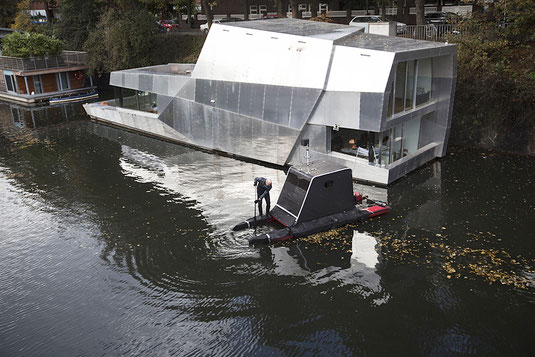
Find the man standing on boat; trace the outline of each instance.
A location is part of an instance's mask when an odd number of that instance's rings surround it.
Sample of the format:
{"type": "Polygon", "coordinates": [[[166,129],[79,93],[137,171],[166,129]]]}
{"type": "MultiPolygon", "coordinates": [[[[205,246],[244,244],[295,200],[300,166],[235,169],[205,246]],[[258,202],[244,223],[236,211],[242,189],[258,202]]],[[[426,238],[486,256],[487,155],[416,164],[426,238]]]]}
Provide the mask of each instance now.
{"type": "Polygon", "coordinates": [[[270,210],[270,196],[269,192],[272,187],[272,180],[261,177],[256,177],[254,180],[254,186],[257,186],[257,198],[255,201],[259,207],[259,215],[261,216],[263,215],[262,204],[262,199],[264,198],[266,202],[266,213],[269,214],[270,210]]]}

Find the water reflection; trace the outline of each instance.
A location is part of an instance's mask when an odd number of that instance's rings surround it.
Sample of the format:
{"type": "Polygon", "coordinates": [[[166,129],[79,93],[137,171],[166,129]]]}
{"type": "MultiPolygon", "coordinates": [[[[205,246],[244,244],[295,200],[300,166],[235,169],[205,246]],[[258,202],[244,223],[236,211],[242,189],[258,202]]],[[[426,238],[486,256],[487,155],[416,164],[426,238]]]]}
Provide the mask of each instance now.
{"type": "Polygon", "coordinates": [[[80,103],[70,103],[32,107],[25,106],[18,104],[4,102],[0,101],[0,123],[3,128],[12,127],[19,129],[34,129],[40,127],[78,120],[85,119],[83,108],[80,103]]]}
{"type": "MultiPolygon", "coordinates": [[[[258,249],[249,247],[246,238],[252,231],[231,232],[230,228],[237,222],[252,215],[254,191],[251,179],[257,176],[270,177],[273,181],[272,198],[276,200],[285,179],[285,173],[279,169],[271,168],[161,142],[131,133],[92,123],[89,129],[98,135],[118,142],[122,146],[119,162],[123,175],[130,177],[140,184],[148,184],[169,201],[183,202],[202,213],[202,218],[209,227],[209,234],[203,238],[210,247],[209,259],[225,259],[231,270],[240,275],[264,275],[268,273],[283,276],[304,277],[309,285],[327,285],[333,282],[340,286],[352,285],[356,293],[366,297],[381,292],[380,277],[377,272],[378,256],[375,237],[355,230],[349,239],[342,238],[338,245],[313,245],[298,241],[282,246],[268,246],[258,249]],[[244,258],[259,259],[260,265],[250,264],[246,267],[239,261],[244,258]],[[372,264],[374,258],[377,264],[372,264]]],[[[189,283],[180,279],[169,284],[169,280],[177,279],[168,275],[166,285],[182,289],[189,283]]],[[[385,199],[387,189],[372,188],[371,197],[385,199]]],[[[143,261],[135,261],[140,273],[145,263],[157,261],[155,257],[148,257],[143,261]]],[[[374,297],[377,304],[389,300],[386,294],[374,297]]],[[[159,254],[158,261],[169,261],[159,254]]],[[[266,232],[275,228],[269,226],[262,229],[266,232]]],[[[355,184],[356,190],[367,187],[355,184]]],[[[145,279],[156,279],[153,275],[145,279]]],[[[231,280],[224,284],[235,284],[231,280]]],[[[194,280],[193,285],[200,283],[194,280]]]]}

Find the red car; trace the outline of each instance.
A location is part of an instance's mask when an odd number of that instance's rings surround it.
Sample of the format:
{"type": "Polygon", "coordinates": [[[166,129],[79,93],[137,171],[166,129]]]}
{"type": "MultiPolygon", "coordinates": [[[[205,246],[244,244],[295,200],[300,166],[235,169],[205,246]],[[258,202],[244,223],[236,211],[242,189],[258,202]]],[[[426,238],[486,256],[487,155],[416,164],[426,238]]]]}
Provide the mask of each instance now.
{"type": "Polygon", "coordinates": [[[174,30],[179,28],[179,25],[173,20],[160,20],[159,23],[166,31],[169,31],[174,30]]]}

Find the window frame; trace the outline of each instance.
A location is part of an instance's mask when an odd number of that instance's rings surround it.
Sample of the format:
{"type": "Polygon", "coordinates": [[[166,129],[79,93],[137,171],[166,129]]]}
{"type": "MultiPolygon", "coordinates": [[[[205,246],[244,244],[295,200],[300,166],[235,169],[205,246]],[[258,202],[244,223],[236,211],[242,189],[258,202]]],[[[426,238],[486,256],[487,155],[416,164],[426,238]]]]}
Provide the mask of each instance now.
{"type": "Polygon", "coordinates": [[[56,79],[57,83],[58,91],[66,91],[71,89],[70,80],[68,73],[69,72],[58,72],[56,75],[56,79]],[[65,88],[62,78],[62,74],[65,74],[66,84],[67,85],[65,88]]]}
{"type": "Polygon", "coordinates": [[[41,75],[33,75],[32,77],[34,89],[34,94],[43,94],[44,92],[44,90],[43,83],[41,75]],[[37,87],[38,89],[37,82],[39,85],[40,91],[37,91],[37,87]]]}

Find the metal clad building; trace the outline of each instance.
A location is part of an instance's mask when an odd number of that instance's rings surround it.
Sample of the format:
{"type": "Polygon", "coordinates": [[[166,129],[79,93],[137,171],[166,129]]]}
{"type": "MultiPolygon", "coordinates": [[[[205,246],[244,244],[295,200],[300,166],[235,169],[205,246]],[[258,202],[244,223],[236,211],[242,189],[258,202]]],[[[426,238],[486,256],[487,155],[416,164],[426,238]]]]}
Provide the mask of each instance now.
{"type": "Polygon", "coordinates": [[[456,75],[456,47],[452,45],[362,33],[362,28],[293,19],[275,19],[213,24],[196,65],[173,64],[113,72],[110,83],[118,88],[115,101],[85,105],[87,112],[96,119],[181,142],[281,165],[303,163],[307,147],[312,158],[335,162],[353,168],[353,178],[386,185],[435,158],[444,156],[450,127],[456,75]],[[303,139],[308,139],[309,147],[300,146],[303,139]]]}

